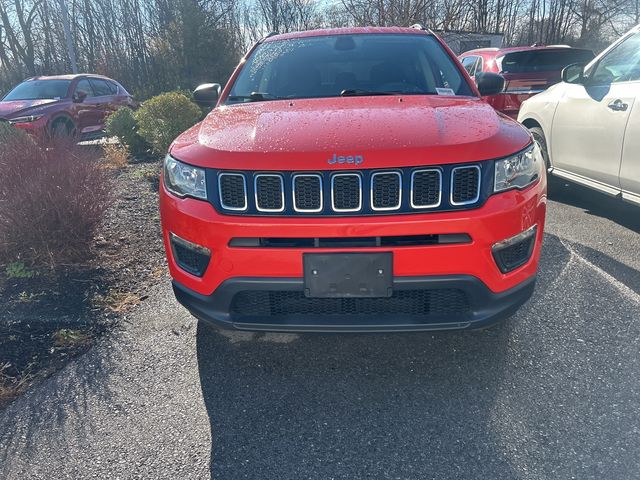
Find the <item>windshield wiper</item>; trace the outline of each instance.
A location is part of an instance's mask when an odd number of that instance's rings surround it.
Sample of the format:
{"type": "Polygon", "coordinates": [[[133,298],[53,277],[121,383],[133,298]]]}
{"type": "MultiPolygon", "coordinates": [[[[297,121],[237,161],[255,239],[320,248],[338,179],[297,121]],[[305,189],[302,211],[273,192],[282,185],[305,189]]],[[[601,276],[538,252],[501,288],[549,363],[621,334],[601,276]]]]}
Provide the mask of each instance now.
{"type": "Polygon", "coordinates": [[[339,94],[342,96],[371,96],[392,95],[396,95],[403,92],[378,91],[372,91],[360,89],[345,89],[339,94]]]}
{"type": "Polygon", "coordinates": [[[403,95],[435,95],[435,92],[415,91],[396,90],[388,91],[373,91],[357,89],[349,89],[347,90],[343,90],[340,95],[343,96],[376,96],[403,95]]]}
{"type": "Polygon", "coordinates": [[[229,100],[248,100],[252,102],[256,101],[277,100],[284,98],[265,92],[251,92],[251,95],[234,95],[228,96],[229,100]]]}

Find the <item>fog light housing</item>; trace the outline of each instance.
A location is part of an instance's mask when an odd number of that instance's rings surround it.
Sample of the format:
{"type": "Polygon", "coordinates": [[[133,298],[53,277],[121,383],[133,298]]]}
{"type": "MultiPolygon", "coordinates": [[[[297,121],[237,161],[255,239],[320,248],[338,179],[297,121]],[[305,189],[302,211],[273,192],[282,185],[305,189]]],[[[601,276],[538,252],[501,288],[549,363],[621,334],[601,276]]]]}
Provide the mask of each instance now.
{"type": "Polygon", "coordinates": [[[535,225],[514,236],[494,244],[492,248],[492,252],[495,262],[502,273],[507,273],[512,271],[528,262],[533,252],[537,231],[537,225],[535,225]]]}
{"type": "Polygon", "coordinates": [[[211,255],[211,251],[204,247],[181,238],[170,232],[170,240],[173,257],[180,268],[189,273],[195,276],[202,277],[207,269],[211,255]]]}

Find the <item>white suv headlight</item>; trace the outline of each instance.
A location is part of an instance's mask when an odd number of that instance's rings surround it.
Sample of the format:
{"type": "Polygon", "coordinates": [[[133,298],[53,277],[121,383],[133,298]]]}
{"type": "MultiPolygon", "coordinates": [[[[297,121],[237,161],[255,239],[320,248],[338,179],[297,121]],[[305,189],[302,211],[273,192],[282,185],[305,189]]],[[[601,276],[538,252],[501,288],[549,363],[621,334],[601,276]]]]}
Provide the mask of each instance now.
{"type": "Polygon", "coordinates": [[[535,143],[525,150],[515,155],[495,161],[495,169],[494,192],[499,192],[514,188],[524,188],[539,179],[543,171],[544,161],[538,145],[535,143]]]}
{"type": "Polygon", "coordinates": [[[172,193],[180,197],[188,196],[205,200],[207,199],[206,178],[204,169],[185,164],[175,159],[167,154],[164,164],[164,183],[167,189],[172,193]]]}

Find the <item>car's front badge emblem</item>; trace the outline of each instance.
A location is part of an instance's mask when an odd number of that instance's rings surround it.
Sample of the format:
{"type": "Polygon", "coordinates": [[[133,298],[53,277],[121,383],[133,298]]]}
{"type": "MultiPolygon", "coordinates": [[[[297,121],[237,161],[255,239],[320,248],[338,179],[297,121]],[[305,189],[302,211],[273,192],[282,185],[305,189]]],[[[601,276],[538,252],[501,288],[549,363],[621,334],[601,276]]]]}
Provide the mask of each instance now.
{"type": "Polygon", "coordinates": [[[329,158],[327,162],[329,165],[340,164],[355,164],[356,166],[362,164],[364,161],[364,155],[357,155],[339,156],[334,153],[332,157],[329,158]]]}

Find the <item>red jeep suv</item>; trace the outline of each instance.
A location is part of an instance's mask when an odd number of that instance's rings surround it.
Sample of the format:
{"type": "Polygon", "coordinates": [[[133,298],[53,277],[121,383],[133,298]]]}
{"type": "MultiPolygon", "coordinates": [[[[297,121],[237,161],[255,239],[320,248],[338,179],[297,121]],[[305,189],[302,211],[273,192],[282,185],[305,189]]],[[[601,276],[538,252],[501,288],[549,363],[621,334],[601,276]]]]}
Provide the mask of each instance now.
{"type": "Polygon", "coordinates": [[[237,329],[279,331],[405,331],[478,328],[511,314],[533,294],[546,212],[546,176],[540,152],[523,126],[497,113],[479,97],[502,89],[504,80],[497,74],[478,75],[476,87],[452,52],[432,32],[417,27],[332,29],[270,36],[257,43],[242,60],[224,90],[217,83],[200,86],[194,94],[199,102],[216,104],[205,120],[174,140],[164,164],[160,203],[164,240],[176,298],[198,318],[237,329]]]}
{"type": "Polygon", "coordinates": [[[488,97],[488,102],[496,109],[516,119],[522,102],[534,95],[561,81],[561,71],[568,65],[578,63],[586,65],[594,58],[594,54],[591,50],[574,48],[562,45],[554,46],[539,46],[535,45],[530,47],[492,48],[479,49],[466,52],[459,57],[466,70],[473,77],[480,72],[492,72],[501,74],[505,79],[505,91],[488,97]]]}
{"type": "Polygon", "coordinates": [[[101,75],[67,75],[29,78],[15,87],[0,102],[0,120],[8,121],[16,127],[31,133],[40,138],[45,138],[52,135],[76,136],[81,141],[101,136],[104,132],[104,121],[107,114],[122,106],[135,106],[132,96],[117,82],[101,75]]]}

